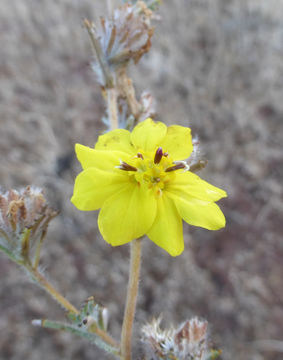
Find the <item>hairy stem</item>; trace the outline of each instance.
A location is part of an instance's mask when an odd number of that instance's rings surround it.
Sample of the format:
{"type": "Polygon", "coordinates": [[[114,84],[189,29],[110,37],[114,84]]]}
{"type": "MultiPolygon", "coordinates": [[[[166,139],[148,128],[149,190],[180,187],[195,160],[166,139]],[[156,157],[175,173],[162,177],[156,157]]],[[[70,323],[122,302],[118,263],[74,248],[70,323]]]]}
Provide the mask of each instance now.
{"type": "MultiPolygon", "coordinates": [[[[35,281],[47,292],[64,308],[72,313],[79,314],[79,310],[78,310],[65,298],[46,280],[37,270],[31,267],[27,266],[26,268],[31,275],[34,281],[35,281]]],[[[116,349],[115,351],[118,353],[119,344],[109,335],[103,330],[96,327],[92,332],[102,340],[97,339],[98,342],[101,341],[107,345],[116,349]]],[[[40,324],[43,326],[43,323],[40,324]]]]}
{"type": "Polygon", "coordinates": [[[78,314],[79,312],[73,305],[56,290],[47,280],[43,275],[38,272],[38,270],[27,264],[25,267],[31,276],[33,280],[37,283],[48,293],[65,309],[73,313],[78,314]]]}
{"type": "Polygon", "coordinates": [[[105,82],[105,87],[108,88],[112,88],[113,86],[113,77],[103,53],[100,43],[96,36],[95,27],[94,29],[94,24],[90,22],[86,19],[84,19],[83,23],[88,32],[89,36],[97,57],[98,62],[103,74],[105,82]]]}
{"type": "Polygon", "coordinates": [[[131,113],[134,116],[135,120],[135,125],[138,121],[138,119],[141,113],[141,105],[136,98],[135,89],[133,85],[132,81],[127,74],[126,69],[125,67],[119,70],[116,77],[117,79],[117,87],[120,93],[125,97],[131,113]]]}
{"type": "Polygon", "coordinates": [[[112,130],[117,129],[119,126],[118,120],[117,103],[117,93],[115,88],[109,88],[111,89],[107,89],[107,106],[109,121],[111,131],[112,130]]]}
{"type": "Polygon", "coordinates": [[[95,334],[101,338],[104,342],[113,347],[117,349],[119,348],[119,343],[115,340],[106,332],[98,328],[96,328],[94,332],[95,334]]]}
{"type": "Polygon", "coordinates": [[[99,333],[94,334],[83,330],[73,325],[67,324],[60,322],[47,320],[46,318],[42,320],[33,320],[32,323],[35,326],[39,326],[52,329],[55,329],[67,332],[73,333],[90,341],[90,342],[96,344],[100,348],[104,350],[109,353],[111,353],[117,357],[119,357],[119,352],[117,344],[113,340],[109,341],[109,339],[104,337],[99,333]]]}
{"type": "Polygon", "coordinates": [[[138,290],[139,278],[141,258],[141,239],[131,241],[131,249],[130,270],[128,286],[127,292],[127,296],[125,308],[124,317],[122,328],[121,341],[121,354],[123,360],[131,360],[131,354],[132,332],[133,324],[135,313],[138,290]]]}
{"type": "MultiPolygon", "coordinates": [[[[0,250],[4,252],[11,260],[17,263],[19,263],[17,259],[13,253],[13,252],[8,249],[7,248],[0,244],[0,250]]],[[[0,230],[0,235],[4,234],[6,233],[2,232],[1,228],[0,230]]],[[[9,239],[8,240],[9,242],[9,239]]]]}

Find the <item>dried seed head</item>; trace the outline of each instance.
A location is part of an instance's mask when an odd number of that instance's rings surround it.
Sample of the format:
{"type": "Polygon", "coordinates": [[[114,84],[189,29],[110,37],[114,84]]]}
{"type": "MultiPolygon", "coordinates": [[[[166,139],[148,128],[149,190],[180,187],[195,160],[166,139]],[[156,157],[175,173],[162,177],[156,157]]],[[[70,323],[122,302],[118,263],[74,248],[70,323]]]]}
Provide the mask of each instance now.
{"type": "Polygon", "coordinates": [[[33,246],[39,241],[41,241],[47,231],[47,227],[50,220],[58,214],[48,206],[42,191],[40,188],[32,187],[29,186],[18,191],[12,189],[4,193],[0,191],[0,244],[11,252],[15,252],[19,257],[22,252],[25,247],[25,253],[30,251],[33,246]]]}
{"type": "Polygon", "coordinates": [[[187,321],[183,324],[181,326],[177,331],[174,336],[174,342],[177,346],[180,353],[183,357],[180,358],[184,359],[189,355],[194,359],[206,359],[207,351],[207,325],[208,325],[206,321],[202,321],[197,318],[194,318],[189,321],[187,321]]]}
{"type": "Polygon", "coordinates": [[[97,35],[105,58],[109,65],[118,66],[127,62],[132,59],[136,63],[138,62],[142,55],[150,49],[151,43],[151,38],[153,34],[153,28],[150,26],[151,12],[142,1],[139,1],[134,5],[127,3],[115,10],[112,19],[101,18],[101,25],[100,29],[97,29],[97,35]]]}
{"type": "Polygon", "coordinates": [[[183,360],[187,359],[204,360],[208,358],[207,339],[207,322],[199,320],[198,318],[194,318],[185,322],[178,329],[172,328],[165,330],[161,330],[160,327],[161,317],[152,321],[152,323],[145,325],[142,329],[143,336],[142,341],[147,345],[147,349],[150,357],[155,360],[160,359],[174,359],[183,360]]]}

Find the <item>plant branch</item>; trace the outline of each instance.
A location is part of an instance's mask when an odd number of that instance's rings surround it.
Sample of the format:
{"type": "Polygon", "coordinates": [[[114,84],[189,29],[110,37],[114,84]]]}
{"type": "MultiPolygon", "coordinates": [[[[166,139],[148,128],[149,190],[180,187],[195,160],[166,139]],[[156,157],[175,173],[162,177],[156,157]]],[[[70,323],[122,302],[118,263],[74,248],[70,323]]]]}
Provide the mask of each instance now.
{"type": "Polygon", "coordinates": [[[100,44],[98,39],[97,39],[95,30],[94,25],[94,24],[90,22],[86,19],[84,19],[83,23],[88,32],[92,44],[96,54],[98,62],[104,77],[105,83],[105,87],[108,88],[112,88],[113,86],[113,77],[108,65],[106,61],[100,44]]]}
{"type": "MultiPolygon", "coordinates": [[[[19,262],[14,255],[12,251],[9,250],[5,247],[0,244],[0,250],[4,252],[11,260],[19,264],[19,262]]],[[[1,231],[0,233],[1,235],[1,231]]]]}
{"type": "Polygon", "coordinates": [[[109,88],[111,89],[107,89],[107,107],[110,129],[114,130],[119,128],[118,114],[117,103],[117,92],[115,88],[109,88]]]}
{"type": "Polygon", "coordinates": [[[103,341],[109,345],[118,349],[119,349],[119,343],[115,340],[106,332],[101,329],[97,328],[96,328],[94,332],[96,335],[100,337],[103,341]]]}
{"type": "Polygon", "coordinates": [[[68,324],[56,321],[52,321],[45,319],[41,320],[33,320],[32,323],[35,326],[40,326],[46,328],[55,329],[67,332],[72,333],[88,340],[92,343],[97,345],[100,348],[110,353],[119,357],[119,350],[116,344],[112,338],[110,341],[99,333],[94,333],[88,332],[73,325],[68,324]]]}
{"type": "Polygon", "coordinates": [[[34,268],[28,264],[24,265],[28,272],[31,276],[34,281],[38,284],[48,293],[65,309],[73,313],[78,314],[79,312],[73,305],[56,290],[47,280],[43,275],[39,273],[37,269],[34,268]]]}
{"type": "Polygon", "coordinates": [[[141,115],[141,111],[142,109],[141,105],[136,98],[135,89],[132,82],[131,78],[127,75],[126,68],[127,67],[122,67],[117,73],[117,87],[122,96],[125,97],[131,113],[134,116],[135,120],[135,125],[137,124],[139,116],[141,115]]]}

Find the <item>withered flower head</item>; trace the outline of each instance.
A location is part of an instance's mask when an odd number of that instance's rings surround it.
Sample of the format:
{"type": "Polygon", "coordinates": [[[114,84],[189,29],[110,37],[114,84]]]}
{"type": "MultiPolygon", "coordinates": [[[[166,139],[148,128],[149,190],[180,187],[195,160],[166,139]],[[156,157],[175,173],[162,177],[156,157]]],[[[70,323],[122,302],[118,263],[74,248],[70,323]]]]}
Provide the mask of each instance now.
{"type": "Polygon", "coordinates": [[[33,247],[37,247],[42,241],[46,233],[48,224],[52,218],[56,216],[57,212],[48,207],[46,200],[41,189],[39,188],[29,186],[18,191],[12,189],[4,193],[0,191],[0,245],[13,254],[15,258],[20,259],[25,257],[28,258],[33,247]]]}
{"type": "Polygon", "coordinates": [[[143,337],[142,341],[147,345],[150,358],[155,360],[164,359],[174,359],[183,360],[187,359],[204,360],[208,358],[207,339],[207,321],[202,321],[195,317],[185,322],[178,329],[172,328],[165,330],[161,330],[160,327],[161,318],[154,319],[151,324],[146,324],[142,329],[143,337]]]}
{"type": "Polygon", "coordinates": [[[127,3],[115,10],[112,19],[101,18],[101,27],[97,31],[97,35],[99,40],[105,57],[109,65],[119,65],[128,62],[131,58],[136,64],[143,54],[149,51],[151,44],[151,38],[153,34],[153,29],[150,25],[151,12],[142,1],[139,1],[134,5],[127,3]]]}

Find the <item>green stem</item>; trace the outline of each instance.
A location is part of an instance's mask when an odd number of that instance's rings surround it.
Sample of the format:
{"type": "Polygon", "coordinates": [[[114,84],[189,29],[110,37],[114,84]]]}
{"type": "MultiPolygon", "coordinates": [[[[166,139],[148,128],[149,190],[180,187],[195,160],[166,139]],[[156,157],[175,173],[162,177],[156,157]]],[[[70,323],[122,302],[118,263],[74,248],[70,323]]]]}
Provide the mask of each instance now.
{"type": "Polygon", "coordinates": [[[4,252],[11,260],[19,264],[19,261],[14,255],[11,251],[4,247],[5,246],[0,245],[0,250],[4,252]]]}
{"type": "Polygon", "coordinates": [[[65,309],[70,312],[77,314],[80,312],[65,298],[49,283],[43,275],[39,273],[37,269],[34,268],[28,264],[24,264],[25,267],[31,276],[34,281],[39,285],[48,293],[65,309]]]}
{"type": "MultiPolygon", "coordinates": [[[[39,273],[37,269],[31,267],[31,266],[27,265],[26,268],[32,277],[35,282],[37,283],[48,293],[64,308],[68,311],[79,315],[79,311],[65,298],[39,273]]],[[[105,343],[108,347],[118,348],[119,344],[104,331],[96,327],[94,331],[97,337],[101,338],[101,342],[105,343]]],[[[95,343],[100,342],[98,338],[95,343]]],[[[48,320],[46,324],[49,324],[48,320]]],[[[61,324],[60,322],[55,324],[61,324]]],[[[70,325],[70,330],[72,327],[70,325]]],[[[64,326],[67,327],[67,325],[64,326]]]]}
{"type": "Polygon", "coordinates": [[[32,324],[36,326],[40,326],[46,328],[61,330],[63,331],[72,333],[88,340],[92,343],[97,345],[100,348],[104,350],[109,353],[111,353],[119,358],[119,350],[116,343],[104,338],[100,333],[91,333],[81,329],[73,325],[67,324],[60,322],[56,321],[52,321],[44,319],[45,320],[32,320],[32,324]]]}
{"type": "Polygon", "coordinates": [[[132,331],[135,313],[138,290],[139,279],[141,258],[141,239],[136,239],[131,242],[131,251],[130,268],[130,272],[127,292],[127,296],[125,308],[124,317],[122,328],[121,341],[121,354],[123,360],[131,360],[132,335],[132,331]]]}

